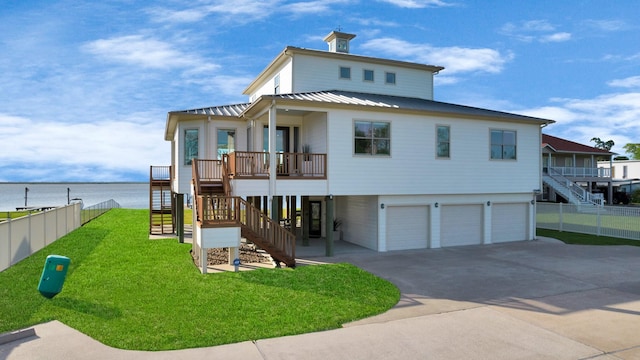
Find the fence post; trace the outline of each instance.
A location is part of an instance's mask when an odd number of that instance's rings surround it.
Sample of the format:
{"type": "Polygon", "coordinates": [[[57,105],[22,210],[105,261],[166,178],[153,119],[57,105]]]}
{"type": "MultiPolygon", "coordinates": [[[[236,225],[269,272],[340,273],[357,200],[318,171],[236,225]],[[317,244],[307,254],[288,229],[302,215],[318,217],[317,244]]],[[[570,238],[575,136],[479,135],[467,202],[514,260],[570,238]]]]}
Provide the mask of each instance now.
{"type": "Polygon", "coordinates": [[[563,230],[563,209],[561,201],[559,204],[559,231],[562,232],[563,230]]]}
{"type": "Polygon", "coordinates": [[[598,205],[597,210],[597,214],[596,212],[597,220],[597,230],[596,235],[599,236],[601,235],[601,219],[600,208],[598,205]]]}

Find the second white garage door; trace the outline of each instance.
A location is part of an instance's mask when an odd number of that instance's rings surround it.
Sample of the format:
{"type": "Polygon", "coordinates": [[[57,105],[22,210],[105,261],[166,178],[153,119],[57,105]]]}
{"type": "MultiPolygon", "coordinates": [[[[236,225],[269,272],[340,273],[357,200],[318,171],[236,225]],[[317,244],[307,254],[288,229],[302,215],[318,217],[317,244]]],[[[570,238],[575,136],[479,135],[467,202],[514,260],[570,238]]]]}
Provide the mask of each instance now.
{"type": "Polygon", "coordinates": [[[492,242],[495,243],[526,240],[528,231],[528,213],[529,203],[512,203],[510,204],[494,204],[492,207],[492,242]]]}
{"type": "Polygon", "coordinates": [[[387,250],[423,249],[428,247],[429,219],[429,206],[390,206],[387,208],[386,239],[386,243],[387,250]]]}
{"type": "Polygon", "coordinates": [[[443,205],[441,208],[441,247],[468,245],[482,244],[483,230],[483,205],[443,205]]]}

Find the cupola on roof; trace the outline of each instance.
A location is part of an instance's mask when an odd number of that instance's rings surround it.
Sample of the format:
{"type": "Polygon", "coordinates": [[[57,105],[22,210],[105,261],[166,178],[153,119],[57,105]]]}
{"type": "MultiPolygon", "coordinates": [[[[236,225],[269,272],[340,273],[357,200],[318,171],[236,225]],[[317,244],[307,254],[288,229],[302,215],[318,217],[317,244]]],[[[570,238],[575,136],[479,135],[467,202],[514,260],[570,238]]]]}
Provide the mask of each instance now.
{"type": "Polygon", "coordinates": [[[342,32],[338,31],[333,31],[325,37],[324,41],[328,43],[329,47],[329,51],[332,52],[349,53],[349,44],[350,40],[356,37],[356,35],[342,32]]]}

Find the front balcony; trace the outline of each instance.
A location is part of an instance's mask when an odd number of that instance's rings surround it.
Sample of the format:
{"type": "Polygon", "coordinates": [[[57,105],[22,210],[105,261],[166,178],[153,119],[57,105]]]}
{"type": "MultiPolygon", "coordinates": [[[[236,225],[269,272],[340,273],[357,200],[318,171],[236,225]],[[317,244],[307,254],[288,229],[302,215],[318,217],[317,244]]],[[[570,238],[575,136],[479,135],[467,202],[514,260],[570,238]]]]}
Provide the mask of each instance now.
{"type": "MultiPolygon", "coordinates": [[[[326,179],[327,159],[326,154],[303,153],[276,153],[276,177],[282,179],[286,178],[309,179],[326,179]]],[[[228,166],[230,177],[236,179],[265,179],[269,177],[270,169],[269,152],[250,152],[236,151],[228,155],[228,166]]]]}
{"type": "MultiPolygon", "coordinates": [[[[611,179],[611,169],[607,168],[594,168],[572,167],[550,167],[551,174],[558,174],[563,176],[567,178],[582,178],[584,179],[588,178],[597,179],[611,179]]],[[[545,167],[545,174],[547,170],[545,167]]]]}

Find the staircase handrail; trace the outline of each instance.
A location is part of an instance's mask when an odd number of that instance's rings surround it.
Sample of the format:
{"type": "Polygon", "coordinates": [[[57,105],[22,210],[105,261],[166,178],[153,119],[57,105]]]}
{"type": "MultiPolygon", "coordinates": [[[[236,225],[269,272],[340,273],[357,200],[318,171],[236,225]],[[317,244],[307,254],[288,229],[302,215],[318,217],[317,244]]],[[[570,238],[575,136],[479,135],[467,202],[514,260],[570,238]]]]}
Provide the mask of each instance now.
{"type": "Polygon", "coordinates": [[[270,218],[259,209],[240,197],[228,196],[220,196],[200,195],[197,202],[202,211],[201,223],[206,223],[218,227],[238,226],[247,228],[262,238],[265,243],[281,251],[293,259],[295,259],[295,235],[281,226],[275,221],[270,218]]]}
{"type": "Polygon", "coordinates": [[[577,202],[584,202],[602,207],[602,203],[598,201],[593,197],[591,193],[572,181],[563,176],[559,171],[553,168],[549,168],[548,175],[559,184],[569,190],[569,194],[564,194],[573,196],[577,202]]]}

